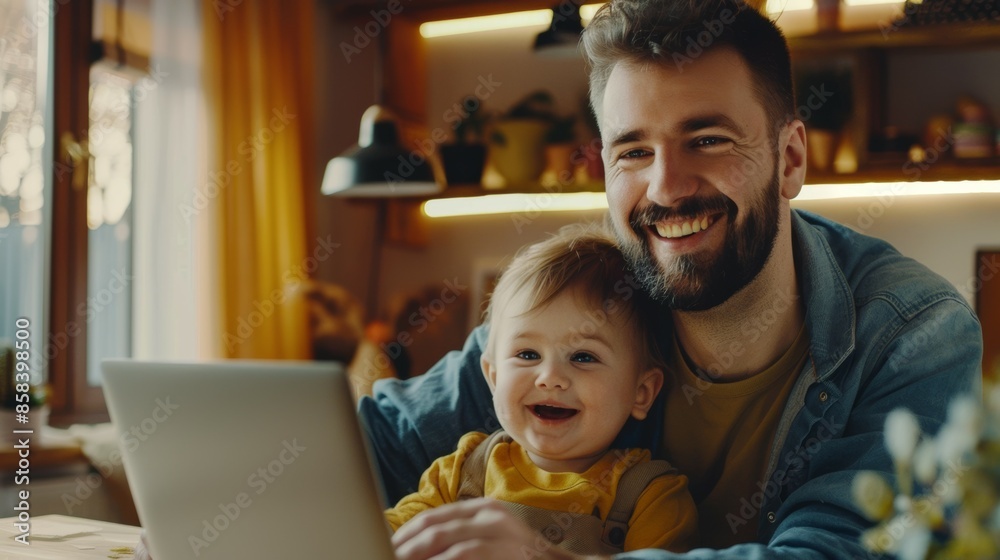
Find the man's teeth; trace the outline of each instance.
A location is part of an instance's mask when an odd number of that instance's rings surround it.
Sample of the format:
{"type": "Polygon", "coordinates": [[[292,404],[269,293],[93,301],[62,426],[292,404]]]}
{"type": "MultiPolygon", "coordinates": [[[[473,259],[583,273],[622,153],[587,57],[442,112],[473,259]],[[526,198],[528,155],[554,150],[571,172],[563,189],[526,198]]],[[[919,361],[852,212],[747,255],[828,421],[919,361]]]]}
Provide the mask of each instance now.
{"type": "Polygon", "coordinates": [[[666,224],[655,224],[655,228],[660,236],[666,238],[674,238],[686,236],[699,232],[708,228],[710,221],[709,217],[705,216],[700,219],[695,219],[680,223],[666,224]]]}

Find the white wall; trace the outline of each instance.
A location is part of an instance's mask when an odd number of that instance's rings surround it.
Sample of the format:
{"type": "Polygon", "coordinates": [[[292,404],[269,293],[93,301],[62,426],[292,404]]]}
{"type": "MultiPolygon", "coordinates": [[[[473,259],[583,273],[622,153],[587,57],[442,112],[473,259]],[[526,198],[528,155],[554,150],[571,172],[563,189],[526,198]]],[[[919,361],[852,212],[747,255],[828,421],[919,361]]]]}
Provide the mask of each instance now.
{"type": "Polygon", "coordinates": [[[860,232],[887,240],[903,254],[919,261],[954,284],[969,301],[974,304],[973,282],[977,249],[1000,249],[1000,194],[948,195],[901,197],[881,199],[851,199],[798,202],[793,206],[817,213],[846,225],[860,232]]]}

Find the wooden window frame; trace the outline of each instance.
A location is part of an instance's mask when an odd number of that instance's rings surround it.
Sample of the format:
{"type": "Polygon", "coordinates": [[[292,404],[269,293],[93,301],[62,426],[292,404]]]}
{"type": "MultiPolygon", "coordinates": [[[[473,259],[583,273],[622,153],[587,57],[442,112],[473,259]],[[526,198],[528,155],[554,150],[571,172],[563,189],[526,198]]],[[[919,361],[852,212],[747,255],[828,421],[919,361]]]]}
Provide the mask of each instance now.
{"type": "Polygon", "coordinates": [[[54,15],[53,79],[54,105],[53,125],[55,133],[52,141],[56,142],[53,183],[48,340],[46,346],[54,351],[47,368],[50,387],[50,424],[55,425],[103,422],[109,420],[102,389],[87,384],[87,347],[88,325],[76,310],[86,307],[88,258],[87,190],[73,188],[72,179],[58,143],[65,133],[70,132],[78,141],[87,138],[89,127],[89,94],[94,0],[73,0],[59,6],[54,15]]]}

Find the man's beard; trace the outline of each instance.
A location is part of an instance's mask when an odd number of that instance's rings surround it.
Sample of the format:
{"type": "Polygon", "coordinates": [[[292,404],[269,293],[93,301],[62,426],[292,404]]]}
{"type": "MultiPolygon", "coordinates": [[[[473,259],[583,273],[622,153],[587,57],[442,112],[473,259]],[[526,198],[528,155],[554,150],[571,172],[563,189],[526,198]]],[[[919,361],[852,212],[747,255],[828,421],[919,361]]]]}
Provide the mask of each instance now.
{"type": "Polygon", "coordinates": [[[738,225],[736,221],[738,210],[732,199],[721,194],[708,197],[686,200],[672,208],[653,205],[634,211],[628,220],[637,239],[614,227],[620,247],[640,283],[653,299],[674,310],[697,311],[711,309],[726,301],[755,278],[763,268],[772,253],[778,232],[780,184],[776,170],[769,185],[760,191],[760,196],[750,202],[744,221],[738,225]],[[649,246],[649,226],[661,220],[700,217],[725,212],[727,229],[723,247],[717,256],[695,253],[674,256],[667,269],[657,261],[649,246]]]}

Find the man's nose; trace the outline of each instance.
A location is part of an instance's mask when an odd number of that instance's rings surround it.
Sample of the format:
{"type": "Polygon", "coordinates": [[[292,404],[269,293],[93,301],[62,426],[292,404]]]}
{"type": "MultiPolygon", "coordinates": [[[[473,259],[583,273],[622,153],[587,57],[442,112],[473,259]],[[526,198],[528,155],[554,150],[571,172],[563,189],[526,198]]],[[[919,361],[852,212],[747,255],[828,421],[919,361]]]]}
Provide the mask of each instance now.
{"type": "Polygon", "coordinates": [[[570,385],[570,378],[562,365],[557,363],[553,360],[546,360],[538,366],[535,383],[538,388],[566,390],[570,385]]]}
{"type": "Polygon", "coordinates": [[[672,207],[680,201],[694,195],[697,190],[697,179],[690,171],[690,162],[682,155],[670,150],[661,150],[656,153],[653,164],[647,168],[647,191],[646,196],[648,200],[662,207],[672,207]]]}

